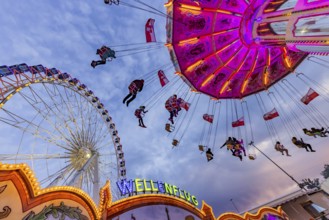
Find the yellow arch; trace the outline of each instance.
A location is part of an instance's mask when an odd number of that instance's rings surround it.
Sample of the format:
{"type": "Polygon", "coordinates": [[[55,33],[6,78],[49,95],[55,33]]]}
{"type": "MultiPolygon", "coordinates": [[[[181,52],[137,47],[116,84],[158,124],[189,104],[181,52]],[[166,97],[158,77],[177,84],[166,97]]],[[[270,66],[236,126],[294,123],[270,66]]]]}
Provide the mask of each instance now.
{"type": "Polygon", "coordinates": [[[212,211],[211,207],[204,202],[203,202],[201,210],[189,203],[181,199],[172,196],[161,194],[143,194],[139,195],[133,196],[114,202],[108,207],[107,212],[107,219],[111,219],[123,213],[137,208],[154,205],[168,205],[178,207],[183,209],[193,214],[201,219],[215,220],[212,211]]]}

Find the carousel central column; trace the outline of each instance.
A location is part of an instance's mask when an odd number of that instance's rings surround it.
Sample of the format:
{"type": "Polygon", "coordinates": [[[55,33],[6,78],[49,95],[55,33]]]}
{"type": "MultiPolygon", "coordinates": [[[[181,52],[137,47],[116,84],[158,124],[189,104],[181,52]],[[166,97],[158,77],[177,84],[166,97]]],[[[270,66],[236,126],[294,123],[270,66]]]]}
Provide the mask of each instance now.
{"type": "Polygon", "coordinates": [[[260,4],[255,1],[255,3],[250,5],[250,10],[254,12],[250,18],[250,23],[252,23],[252,39],[255,44],[271,46],[278,46],[287,45],[289,49],[299,52],[307,52],[311,54],[324,55],[329,55],[329,1],[325,0],[276,0],[272,1],[268,0],[264,3],[260,4]]]}

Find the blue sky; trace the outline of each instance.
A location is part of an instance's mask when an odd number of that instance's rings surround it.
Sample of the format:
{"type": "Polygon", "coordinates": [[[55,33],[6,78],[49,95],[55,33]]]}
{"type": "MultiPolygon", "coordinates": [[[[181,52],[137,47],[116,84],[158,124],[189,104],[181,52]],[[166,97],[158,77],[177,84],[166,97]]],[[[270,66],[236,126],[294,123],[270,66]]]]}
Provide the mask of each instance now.
{"type": "MultiPolygon", "coordinates": [[[[145,42],[144,25],[148,18],[155,18],[155,31],[158,42],[165,42],[165,18],[143,11],[116,5],[109,6],[100,1],[52,1],[48,0],[18,1],[2,0],[0,10],[0,23],[1,29],[0,42],[0,65],[10,65],[24,63],[31,65],[42,64],[48,67],[54,67],[75,77],[92,89],[109,111],[117,126],[125,154],[127,166],[127,177],[160,180],[179,186],[196,195],[199,201],[204,200],[213,207],[216,215],[229,211],[236,211],[230,200],[231,198],[240,211],[247,210],[287,193],[298,189],[295,184],[277,168],[261,155],[257,153],[257,160],[251,162],[246,158],[241,162],[219,147],[226,139],[226,117],[231,122],[232,113],[226,116],[225,101],[221,112],[214,149],[215,159],[207,164],[205,156],[200,154],[197,147],[200,142],[202,129],[205,123],[201,117],[207,111],[209,97],[201,96],[189,127],[184,134],[184,124],[177,135],[183,138],[178,148],[172,149],[171,144],[173,136],[166,133],[164,127],[169,115],[164,106],[165,100],[177,90],[177,86],[167,88],[165,93],[146,115],[144,119],[147,129],[140,128],[133,112],[139,105],[144,104],[161,88],[157,81],[148,84],[128,108],[122,104],[122,100],[128,92],[127,88],[130,82],[161,66],[170,62],[168,51],[164,46],[160,49],[132,55],[119,57],[106,65],[94,69],[90,67],[91,60],[97,59],[96,49],[104,44],[109,46],[145,42]]],[[[287,130],[279,119],[273,120],[280,139],[293,155],[290,159],[273,150],[273,137],[269,136],[255,97],[246,97],[251,115],[255,144],[299,181],[307,177],[313,178],[319,176],[324,164],[328,162],[327,138],[312,138],[302,135],[300,126],[297,134],[311,144],[318,152],[309,153],[292,145],[287,130]]],[[[306,61],[297,69],[324,85],[328,84],[327,69],[310,61],[306,61]]],[[[287,98],[279,101],[286,115],[290,115],[290,110],[298,112],[298,107],[287,98]]],[[[309,87],[303,85],[293,74],[286,79],[300,89],[300,94],[305,94],[309,87]]],[[[324,115],[328,106],[324,98],[320,97],[313,102],[324,115]]],[[[164,12],[164,1],[149,1],[144,1],[164,12]]],[[[266,93],[261,93],[269,112],[273,107],[266,93]]],[[[300,120],[309,128],[312,124],[304,114],[299,114],[300,120]]],[[[175,79],[173,68],[164,71],[171,80],[175,79]]],[[[2,140],[6,143],[10,144],[10,140],[2,140]]],[[[181,85],[181,80],[176,85],[181,85]]],[[[296,94],[296,99],[301,98],[296,94]]]]}

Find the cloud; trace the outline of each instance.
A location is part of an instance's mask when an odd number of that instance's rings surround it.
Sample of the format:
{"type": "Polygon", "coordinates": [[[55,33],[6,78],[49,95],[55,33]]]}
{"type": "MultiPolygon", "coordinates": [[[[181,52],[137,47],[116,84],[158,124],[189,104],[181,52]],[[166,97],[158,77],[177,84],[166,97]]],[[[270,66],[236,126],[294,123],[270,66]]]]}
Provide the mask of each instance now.
{"type": "MultiPolygon", "coordinates": [[[[163,128],[170,114],[164,107],[164,102],[174,93],[186,97],[188,89],[178,76],[174,77],[174,68],[165,71],[172,84],[177,80],[176,85],[164,89],[163,96],[153,96],[161,89],[156,75],[158,67],[171,62],[165,45],[160,49],[135,54],[136,50],[133,44],[145,42],[144,27],[146,20],[151,17],[156,19],[155,30],[158,41],[165,41],[165,18],[125,6],[106,5],[101,2],[89,2],[51,1],[15,2],[3,0],[1,4],[0,23],[2,30],[0,38],[1,65],[10,65],[24,62],[29,65],[42,64],[48,67],[55,67],[76,77],[91,89],[109,111],[118,130],[125,154],[128,178],[160,179],[185,189],[213,206],[216,215],[226,211],[236,211],[230,200],[231,198],[240,211],[250,209],[267,201],[296,189],[295,183],[277,167],[256,150],[257,159],[251,162],[246,158],[241,162],[224,148],[218,149],[230,135],[245,139],[245,143],[253,139],[257,147],[290,174],[298,181],[307,177],[317,177],[327,162],[327,138],[315,138],[304,136],[301,130],[302,124],[307,127],[322,126],[308,115],[317,115],[320,111],[325,117],[328,106],[326,99],[328,94],[311,80],[307,79],[305,84],[293,74],[287,77],[288,81],[298,88],[298,92],[285,93],[281,81],[274,87],[281,93],[282,97],[271,87],[269,91],[275,93],[278,103],[265,92],[260,93],[265,110],[271,110],[277,103],[280,116],[266,125],[262,117],[264,113],[255,96],[245,97],[249,111],[242,111],[240,100],[223,100],[216,107],[216,112],[220,111],[214,123],[214,127],[218,123],[218,128],[213,127],[213,133],[209,134],[204,127],[206,122],[202,120],[202,115],[212,110],[208,109],[209,97],[201,96],[197,104],[197,93],[188,113],[183,111],[176,120],[174,133],[168,134],[163,128]],[[122,103],[122,99],[127,95],[129,82],[144,75],[149,76],[149,83],[131,104],[128,108],[122,103]],[[112,46],[127,45],[114,47],[117,52],[118,58],[94,69],[90,65],[90,61],[98,59],[95,50],[104,44],[112,46]],[[300,100],[300,95],[306,93],[309,87],[321,91],[321,96],[314,100],[313,113],[306,113],[303,105],[299,106],[289,97],[291,93],[296,100],[300,100]],[[144,118],[147,129],[138,128],[137,119],[133,114],[137,106],[153,101],[153,105],[144,118]],[[309,153],[292,145],[289,134],[295,134],[313,145],[317,153],[309,153]],[[278,137],[292,154],[292,158],[287,158],[274,150],[274,143],[278,137]],[[215,155],[214,160],[208,163],[205,156],[198,149],[198,144],[205,144],[212,148],[215,155]],[[246,126],[234,130],[231,126],[231,122],[241,115],[245,114],[246,126]],[[172,148],[171,142],[175,137],[181,141],[177,148],[172,148]],[[212,139],[202,138],[202,134],[208,135],[212,139]],[[193,108],[197,105],[196,112],[192,116],[193,108]],[[296,112],[298,119],[294,118],[292,112],[296,112]],[[250,114],[251,128],[249,123],[248,114],[250,114]],[[283,117],[289,121],[282,121],[283,117]]],[[[324,85],[328,84],[327,69],[311,61],[304,61],[296,71],[303,71],[308,78],[314,79],[324,85]]],[[[13,146],[18,143],[13,134],[0,136],[3,146],[13,146]]],[[[162,1],[152,1],[152,5],[165,13],[162,1]]],[[[24,144],[28,145],[33,138],[25,136],[24,144]]],[[[17,105],[17,113],[27,114],[17,105]]],[[[38,152],[43,152],[42,147],[48,145],[36,146],[38,152]]],[[[327,121],[323,121],[323,126],[327,126],[327,121]]],[[[13,99],[13,105],[19,103],[13,99]]],[[[4,133],[6,128],[1,126],[4,133]]],[[[22,137],[20,132],[17,136],[22,137]]]]}

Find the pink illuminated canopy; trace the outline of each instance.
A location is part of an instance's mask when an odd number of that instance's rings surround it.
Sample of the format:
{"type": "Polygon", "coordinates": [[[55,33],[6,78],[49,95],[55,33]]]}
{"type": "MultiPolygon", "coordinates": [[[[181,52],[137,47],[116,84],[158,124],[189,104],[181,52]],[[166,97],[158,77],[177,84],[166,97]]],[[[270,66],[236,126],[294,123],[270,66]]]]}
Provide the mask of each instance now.
{"type": "Polygon", "coordinates": [[[295,52],[288,49],[285,45],[281,46],[262,45],[257,43],[257,38],[254,39],[252,31],[254,22],[258,22],[256,16],[259,6],[265,2],[261,0],[248,1],[244,0],[170,0],[167,5],[167,13],[169,17],[167,21],[167,38],[168,48],[173,62],[177,71],[190,86],[198,91],[218,99],[227,98],[241,98],[263,90],[269,87],[293,71],[306,56],[306,53],[295,52]]]}

